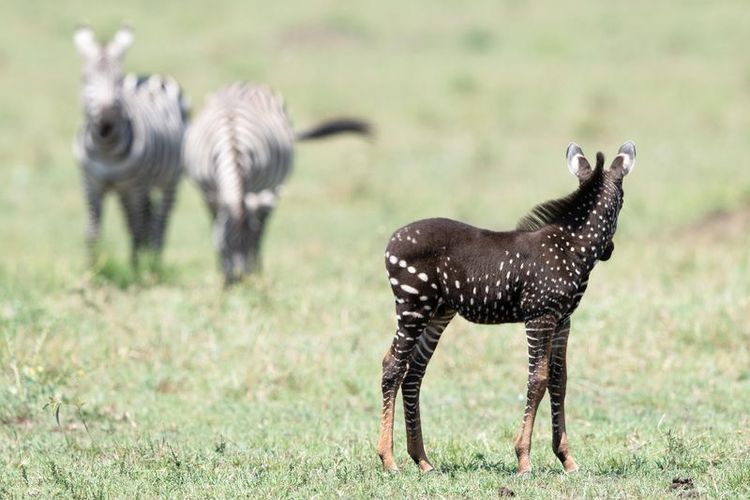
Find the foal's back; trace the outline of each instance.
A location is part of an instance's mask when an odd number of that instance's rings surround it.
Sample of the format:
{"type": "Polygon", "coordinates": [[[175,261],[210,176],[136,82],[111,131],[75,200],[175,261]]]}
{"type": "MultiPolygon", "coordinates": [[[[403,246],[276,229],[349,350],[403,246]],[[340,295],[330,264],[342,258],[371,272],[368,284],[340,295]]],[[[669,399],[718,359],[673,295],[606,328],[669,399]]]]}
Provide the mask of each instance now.
{"type": "Polygon", "coordinates": [[[397,230],[393,235],[386,249],[386,267],[394,289],[403,301],[415,299],[432,307],[439,305],[448,307],[472,322],[490,324],[523,321],[522,295],[529,277],[536,274],[536,263],[540,258],[543,232],[505,231],[494,231],[480,228],[447,218],[432,218],[414,222],[397,230]],[[408,294],[413,288],[419,294],[408,294]]]}

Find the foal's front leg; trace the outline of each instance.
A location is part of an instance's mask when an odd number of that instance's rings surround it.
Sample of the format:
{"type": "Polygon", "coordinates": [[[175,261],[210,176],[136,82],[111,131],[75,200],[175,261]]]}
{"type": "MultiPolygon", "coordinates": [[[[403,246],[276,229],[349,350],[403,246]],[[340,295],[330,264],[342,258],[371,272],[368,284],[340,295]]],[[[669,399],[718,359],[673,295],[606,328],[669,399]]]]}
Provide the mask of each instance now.
{"type": "Polygon", "coordinates": [[[566,369],[566,357],[567,343],[570,327],[570,320],[567,318],[561,321],[552,337],[551,344],[549,390],[550,395],[553,437],[552,442],[553,451],[562,463],[566,472],[574,472],[577,468],[576,462],[569,450],[565,424],[565,401],[567,374],[566,369]]]}
{"type": "Polygon", "coordinates": [[[527,321],[526,325],[529,362],[527,393],[527,401],[521,428],[515,440],[515,449],[518,460],[518,473],[523,474],[531,471],[530,452],[534,421],[539,404],[542,399],[547,388],[549,369],[550,341],[557,323],[553,316],[542,316],[542,317],[527,321]]]}

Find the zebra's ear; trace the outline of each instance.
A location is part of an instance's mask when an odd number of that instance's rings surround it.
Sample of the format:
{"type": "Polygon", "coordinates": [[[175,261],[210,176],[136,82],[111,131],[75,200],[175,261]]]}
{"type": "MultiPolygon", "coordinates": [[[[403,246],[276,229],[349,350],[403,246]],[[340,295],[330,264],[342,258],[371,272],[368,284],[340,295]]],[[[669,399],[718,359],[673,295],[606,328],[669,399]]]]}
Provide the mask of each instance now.
{"type": "Polygon", "coordinates": [[[618,149],[618,154],[613,161],[610,167],[610,170],[621,171],[623,176],[627,175],[634,168],[636,157],[636,149],[633,141],[627,141],[618,149]]]}
{"type": "Polygon", "coordinates": [[[115,34],[112,39],[108,44],[106,49],[108,56],[118,59],[122,58],[126,51],[132,44],[134,40],[133,30],[128,26],[122,26],[115,34]]]}
{"type": "Polygon", "coordinates": [[[585,157],[581,147],[572,141],[568,146],[566,152],[567,165],[570,172],[581,180],[586,179],[591,174],[592,170],[589,162],[585,157]]]}
{"type": "Polygon", "coordinates": [[[75,30],[73,40],[79,54],[88,59],[96,57],[100,53],[101,48],[98,42],[96,41],[93,30],[87,26],[80,26],[75,30]]]}

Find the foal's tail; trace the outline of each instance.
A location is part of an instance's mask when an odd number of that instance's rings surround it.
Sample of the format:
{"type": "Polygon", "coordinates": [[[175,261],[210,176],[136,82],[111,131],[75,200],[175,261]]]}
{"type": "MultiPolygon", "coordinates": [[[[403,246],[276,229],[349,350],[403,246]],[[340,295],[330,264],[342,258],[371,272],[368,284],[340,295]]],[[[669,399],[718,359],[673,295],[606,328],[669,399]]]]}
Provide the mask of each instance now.
{"type": "Polygon", "coordinates": [[[373,129],[370,123],[361,119],[344,117],[340,117],[326,120],[312,127],[296,132],[295,135],[297,141],[302,141],[322,138],[333,135],[344,133],[355,133],[369,138],[373,133],[373,129]]]}

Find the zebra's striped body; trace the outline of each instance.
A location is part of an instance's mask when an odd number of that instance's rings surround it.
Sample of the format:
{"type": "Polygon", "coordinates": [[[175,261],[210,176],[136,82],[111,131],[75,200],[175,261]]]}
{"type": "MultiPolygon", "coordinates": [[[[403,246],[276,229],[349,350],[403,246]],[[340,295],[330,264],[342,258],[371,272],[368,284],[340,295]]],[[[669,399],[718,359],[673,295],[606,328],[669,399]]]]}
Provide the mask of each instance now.
{"type": "Polygon", "coordinates": [[[392,434],[395,399],[398,389],[402,388],[409,454],[424,472],[432,468],[424,450],[419,409],[419,394],[423,375],[444,329],[457,313],[472,322],[488,324],[524,322],[527,330],[529,368],[526,408],[521,429],[515,442],[519,474],[531,470],[530,452],[533,424],[538,406],[545,392],[549,389],[552,408],[553,449],[567,471],[575,470],[576,463],[569,451],[565,427],[566,351],[570,320],[587,287],[589,274],[598,260],[608,260],[613,250],[612,241],[623,199],[622,180],[635,163],[635,146],[630,142],[623,145],[609,170],[603,170],[604,155],[598,154],[596,168],[592,169],[578,146],[571,143],[567,152],[569,167],[580,179],[580,188],[568,197],[541,204],[521,221],[516,231],[498,232],[480,229],[450,219],[429,219],[415,222],[396,231],[386,249],[386,267],[396,304],[398,327],[391,346],[383,361],[383,411],[378,452],[386,469],[396,470],[392,449],[392,434]]]}
{"type": "Polygon", "coordinates": [[[193,120],[186,133],[183,149],[183,155],[186,171],[201,190],[214,222],[214,234],[226,283],[232,283],[259,266],[261,241],[267,219],[277,202],[281,187],[291,171],[295,140],[315,138],[345,131],[367,133],[367,126],[359,121],[338,122],[325,124],[303,134],[295,134],[281,96],[267,87],[244,83],[233,83],[209,96],[201,113],[193,120]]]}
{"type": "Polygon", "coordinates": [[[236,83],[223,88],[208,98],[203,110],[189,126],[184,143],[184,160],[187,173],[200,188],[213,219],[216,243],[219,249],[221,264],[227,283],[234,281],[258,264],[260,244],[266,220],[277,201],[281,186],[292,168],[294,141],[294,132],[281,97],[266,87],[236,83]]]}
{"type": "Polygon", "coordinates": [[[132,35],[128,29],[120,30],[108,45],[99,45],[88,28],[81,28],[76,33],[75,42],[84,59],[82,98],[85,120],[76,137],[74,152],[82,170],[89,215],[87,237],[92,253],[99,237],[103,198],[109,190],[117,193],[124,210],[132,242],[132,257],[135,264],[138,251],[148,246],[159,254],[163,246],[164,234],[181,174],[181,145],[186,125],[187,107],[180,88],[173,78],[154,75],[140,77],[130,74],[122,76],[121,61],[125,51],[132,41],[132,35]]]}

